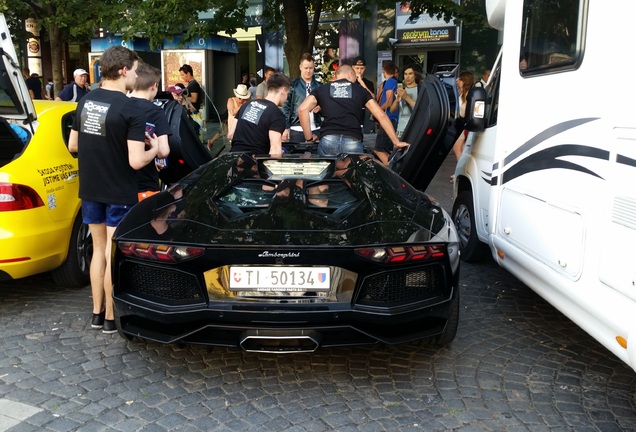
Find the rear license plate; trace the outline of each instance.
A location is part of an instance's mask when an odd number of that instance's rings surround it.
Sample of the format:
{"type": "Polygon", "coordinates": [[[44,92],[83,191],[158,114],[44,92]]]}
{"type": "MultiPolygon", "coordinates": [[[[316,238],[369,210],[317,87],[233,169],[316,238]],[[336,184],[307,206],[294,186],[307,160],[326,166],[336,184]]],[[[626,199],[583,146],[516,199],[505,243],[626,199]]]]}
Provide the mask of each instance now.
{"type": "Polygon", "coordinates": [[[283,291],[290,292],[313,291],[328,291],[330,287],[330,267],[244,267],[234,266],[230,268],[230,289],[234,291],[242,290],[261,291],[283,291]]]}

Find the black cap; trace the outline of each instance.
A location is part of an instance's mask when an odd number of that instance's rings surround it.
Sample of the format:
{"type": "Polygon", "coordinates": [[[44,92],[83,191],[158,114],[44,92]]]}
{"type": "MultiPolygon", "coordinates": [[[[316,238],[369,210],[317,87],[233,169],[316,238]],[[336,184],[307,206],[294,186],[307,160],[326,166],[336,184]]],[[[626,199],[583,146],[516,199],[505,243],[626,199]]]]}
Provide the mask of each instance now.
{"type": "Polygon", "coordinates": [[[357,65],[362,66],[366,66],[366,64],[364,58],[361,56],[359,56],[354,59],[352,64],[353,66],[357,65]]]}

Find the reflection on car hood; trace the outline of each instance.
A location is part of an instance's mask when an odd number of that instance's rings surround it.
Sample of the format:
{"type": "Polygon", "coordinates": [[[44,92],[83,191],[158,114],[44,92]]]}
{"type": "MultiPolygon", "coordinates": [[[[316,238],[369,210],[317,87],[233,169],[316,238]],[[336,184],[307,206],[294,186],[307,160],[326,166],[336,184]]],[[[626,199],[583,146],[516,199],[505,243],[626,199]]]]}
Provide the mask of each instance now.
{"type": "Polygon", "coordinates": [[[120,240],[166,241],[191,244],[212,245],[274,245],[278,244],[311,245],[355,245],[440,239],[448,228],[447,219],[442,209],[425,194],[415,189],[386,167],[365,155],[342,155],[332,158],[312,156],[255,159],[242,154],[228,154],[212,161],[185,178],[170,190],[146,199],[133,208],[120,224],[115,235],[120,240]],[[267,167],[272,160],[312,168],[286,175],[270,171],[267,167]],[[314,168],[319,165],[326,167],[319,175],[314,168]]]}

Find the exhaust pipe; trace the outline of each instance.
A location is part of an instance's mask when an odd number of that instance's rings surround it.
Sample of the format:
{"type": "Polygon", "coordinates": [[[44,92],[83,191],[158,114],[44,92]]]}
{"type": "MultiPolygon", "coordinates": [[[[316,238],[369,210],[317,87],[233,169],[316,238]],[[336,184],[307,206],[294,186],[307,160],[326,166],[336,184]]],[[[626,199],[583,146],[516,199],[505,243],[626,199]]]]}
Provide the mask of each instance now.
{"type": "Polygon", "coordinates": [[[241,336],[240,347],[247,352],[272,353],[276,354],[289,353],[310,353],[315,351],[320,345],[320,336],[316,331],[293,330],[289,331],[279,330],[269,330],[265,331],[261,330],[247,330],[241,336]]]}

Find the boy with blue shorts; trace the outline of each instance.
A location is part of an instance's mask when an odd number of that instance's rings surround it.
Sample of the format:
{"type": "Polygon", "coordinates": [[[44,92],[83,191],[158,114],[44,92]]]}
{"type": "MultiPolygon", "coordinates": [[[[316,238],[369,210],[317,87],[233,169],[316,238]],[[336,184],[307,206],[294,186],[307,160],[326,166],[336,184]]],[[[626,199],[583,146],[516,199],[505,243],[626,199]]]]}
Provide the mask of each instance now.
{"type": "Polygon", "coordinates": [[[93,302],[93,315],[91,324],[93,328],[102,328],[104,333],[115,333],[113,293],[110,258],[112,237],[116,227],[127,212],[137,201],[137,170],[142,168],[154,159],[158,152],[158,141],[156,135],[148,136],[145,132],[145,113],[139,110],[135,102],[127,97],[126,93],[134,88],[139,58],[135,52],[121,46],[113,46],[105,51],[101,58],[102,83],[100,88],[90,92],[78,104],[68,144],[69,151],[78,154],[79,174],[80,179],[79,196],[82,200],[82,221],[90,226],[93,243],[93,251],[90,269],[90,277],[93,302]]]}

